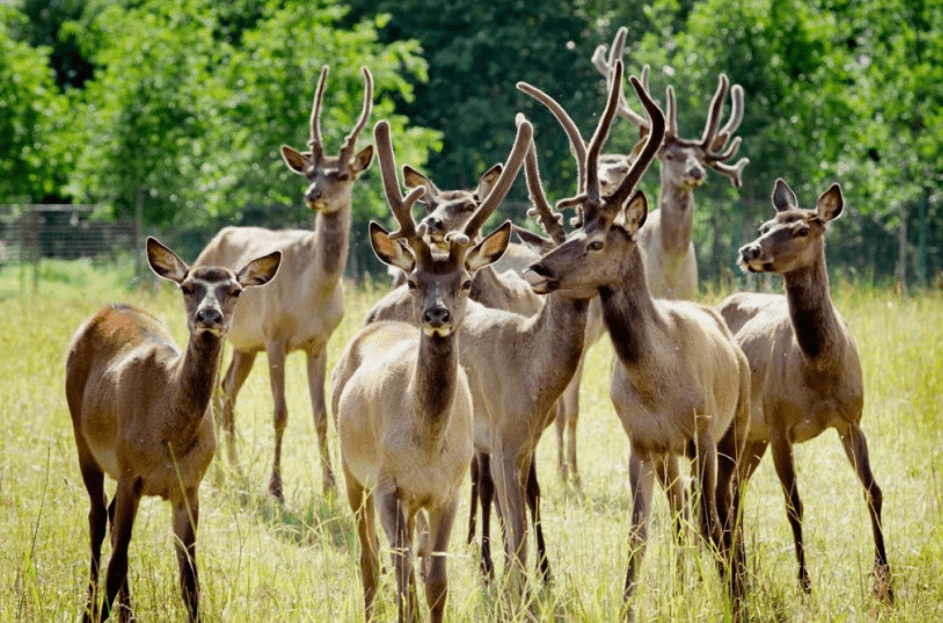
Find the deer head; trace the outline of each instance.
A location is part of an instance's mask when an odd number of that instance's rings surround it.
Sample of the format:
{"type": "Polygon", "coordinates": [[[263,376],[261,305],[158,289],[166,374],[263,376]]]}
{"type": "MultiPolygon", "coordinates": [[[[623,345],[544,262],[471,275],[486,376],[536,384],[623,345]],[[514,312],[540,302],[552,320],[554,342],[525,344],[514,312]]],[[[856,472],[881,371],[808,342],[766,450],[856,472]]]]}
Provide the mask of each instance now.
{"type": "Polygon", "coordinates": [[[354,128],[345,140],[338,157],[325,156],[320,127],[320,114],[328,68],[326,64],[322,69],[313,104],[311,118],[311,137],[309,141],[310,151],[300,152],[284,144],[281,148],[283,159],[291,170],[307,177],[309,185],[304,194],[305,201],[311,210],[327,213],[333,213],[350,207],[352,199],[352,185],[357,176],[370,166],[373,156],[373,146],[369,145],[354,154],[358,136],[368,120],[372,107],[373,80],[370,72],[366,67],[362,68],[365,81],[365,92],[362,113],[354,128]]]}
{"type": "Polygon", "coordinates": [[[426,192],[417,202],[424,204],[428,213],[419,224],[425,225],[425,236],[436,247],[441,250],[448,250],[444,239],[448,232],[462,229],[492,189],[503,171],[503,164],[497,164],[486,171],[480,179],[475,191],[459,190],[442,191],[427,177],[411,167],[404,165],[403,170],[405,185],[409,188],[425,187],[426,192]]]}
{"type": "Polygon", "coordinates": [[[146,252],[149,265],[156,275],[177,284],[184,297],[188,328],[192,335],[207,333],[221,339],[229,332],[237,299],[245,288],[264,285],[275,277],[281,261],[281,252],[277,251],[252,261],[235,273],[227,268],[217,267],[190,267],[170,249],[153,237],[148,237],[146,241],[146,252]]]}
{"type": "Polygon", "coordinates": [[[842,214],[844,202],[839,184],[833,184],[818,199],[815,210],[800,209],[795,194],[781,178],[776,180],[771,200],[777,212],[776,216],[759,227],[759,238],[739,249],[741,267],[751,272],[774,272],[782,274],[810,267],[824,257],[824,235],[830,222],[842,214]]]}
{"type": "MultiPolygon", "coordinates": [[[[664,182],[682,189],[694,189],[705,181],[706,169],[710,168],[730,178],[734,186],[740,187],[742,172],[749,160],[743,157],[734,165],[725,164],[736,154],[740,144],[740,138],[736,137],[726,146],[743,119],[743,88],[735,84],[731,90],[732,108],[730,118],[724,126],[718,130],[724,101],[730,84],[725,74],[721,74],[718,81],[718,87],[712,99],[706,124],[701,139],[682,139],[678,134],[677,114],[673,87],[667,87],[667,124],[664,141],[657,156],[662,163],[662,177],[664,182]]],[[[597,47],[592,60],[598,71],[606,77],[608,86],[612,84],[615,61],[622,58],[627,30],[624,26],[618,30],[607,57],[605,44],[597,47]]],[[[643,138],[651,129],[646,118],[634,112],[622,98],[619,103],[617,114],[639,128],[643,138]]],[[[641,82],[648,92],[648,69],[647,65],[642,70],[641,82]]],[[[629,162],[617,162],[600,164],[604,167],[608,164],[625,168],[629,162]]],[[[615,172],[611,174],[600,174],[604,178],[617,177],[615,172]]]]}
{"type": "Polygon", "coordinates": [[[371,243],[377,256],[384,262],[401,270],[407,275],[408,288],[412,296],[416,321],[428,337],[446,338],[456,331],[463,321],[474,272],[500,259],[510,240],[511,224],[507,222],[490,235],[475,243],[482,225],[503,200],[523,162],[526,149],[532,138],[532,127],[528,124],[519,125],[517,137],[508,160],[487,196],[468,218],[463,228],[451,231],[444,236],[443,245],[447,247],[448,255],[434,254],[426,238],[427,228],[425,224],[416,225],[412,215],[412,207],[428,190],[424,183],[410,191],[405,198],[401,195],[388,123],[380,121],[374,131],[386,197],[399,226],[398,232],[390,233],[373,221],[370,226],[371,243]]]}
{"type": "MultiPolygon", "coordinates": [[[[644,194],[635,191],[636,185],[658,151],[665,132],[665,117],[639,80],[633,76],[630,81],[647,114],[650,131],[629,170],[612,193],[602,194],[599,171],[600,151],[607,137],[622,95],[622,62],[616,60],[606,108],[585,153],[585,183],[576,197],[562,201],[557,205],[576,206],[582,214],[578,228],[570,233],[565,241],[530,267],[525,276],[536,293],[548,293],[556,290],[565,291],[579,298],[592,298],[601,287],[621,280],[622,261],[635,243],[635,235],[644,223],[648,210],[644,194]]],[[[557,115],[562,125],[567,123],[557,115]]]]}

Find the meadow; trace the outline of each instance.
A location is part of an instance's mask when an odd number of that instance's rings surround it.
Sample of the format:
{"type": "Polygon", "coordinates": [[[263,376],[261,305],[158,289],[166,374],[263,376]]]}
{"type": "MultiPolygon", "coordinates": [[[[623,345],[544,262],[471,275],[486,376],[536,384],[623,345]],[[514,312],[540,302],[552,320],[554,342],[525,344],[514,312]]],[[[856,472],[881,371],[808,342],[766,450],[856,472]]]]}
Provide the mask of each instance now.
{"type": "MultiPolygon", "coordinates": [[[[874,473],[884,492],[884,525],[897,602],[889,607],[871,595],[873,542],[863,493],[833,430],[795,449],[800,491],[805,505],[805,537],[814,593],[807,597],[798,586],[793,546],[779,483],[767,456],[745,496],[745,535],[749,571],[748,610],[755,621],[943,621],[943,297],[940,292],[920,292],[904,298],[888,290],[833,284],[833,298],[855,333],[864,366],[866,400],[863,428],[868,437],[874,473]]],[[[46,263],[37,287],[9,268],[0,271],[0,316],[6,320],[0,339],[0,621],[75,621],[84,607],[88,572],[88,500],[78,472],[73,435],[63,389],[65,349],[76,326],[107,302],[128,301],[158,314],[181,344],[186,334],[179,293],[167,285],[128,288],[130,271],[81,263],[46,263]]],[[[236,416],[241,477],[218,455],[202,485],[198,550],[204,621],[360,621],[363,617],[357,542],[352,515],[344,495],[324,496],[302,355],[288,358],[289,422],[283,451],[285,503],[280,505],[266,493],[273,443],[268,376],[263,353],[239,397],[236,416]]],[[[543,494],[543,517],[553,575],[552,585],[542,589],[535,580],[524,608],[511,608],[502,601],[500,530],[493,524],[498,581],[487,587],[479,580],[477,547],[466,545],[468,490],[466,483],[449,553],[450,594],[445,616],[452,621],[614,621],[620,616],[630,514],[627,481],[627,441],[607,396],[612,353],[606,337],[591,349],[582,388],[579,450],[582,490],[562,482],[556,471],[556,435],[548,429],[536,453],[543,494]]],[[[719,621],[724,615],[723,591],[709,553],[695,542],[680,549],[674,543],[665,497],[658,491],[635,610],[637,621],[719,621]]],[[[186,620],[177,582],[169,506],[157,499],[143,500],[130,549],[129,582],[139,621],[186,620]]],[[[347,286],[345,321],[331,339],[328,370],[386,286],[347,286]]],[[[395,618],[392,571],[383,576],[379,621],[395,618]]],[[[333,423],[329,429],[334,464],[341,463],[333,423]]],[[[708,302],[718,302],[724,293],[702,294],[708,302]]]]}

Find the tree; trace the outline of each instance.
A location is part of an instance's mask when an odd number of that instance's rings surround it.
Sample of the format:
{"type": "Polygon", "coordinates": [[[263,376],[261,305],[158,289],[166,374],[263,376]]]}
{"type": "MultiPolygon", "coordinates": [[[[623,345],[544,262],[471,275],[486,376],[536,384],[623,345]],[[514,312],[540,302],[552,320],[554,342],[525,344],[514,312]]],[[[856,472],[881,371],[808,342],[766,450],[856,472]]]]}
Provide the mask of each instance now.
{"type": "Polygon", "coordinates": [[[52,72],[46,63],[46,48],[34,48],[27,44],[13,39],[8,28],[23,24],[24,18],[18,11],[5,5],[0,5],[0,20],[4,25],[0,30],[0,203],[35,203],[51,198],[59,201],[69,164],[68,143],[61,140],[70,132],[65,124],[67,103],[56,87],[52,72]]]}

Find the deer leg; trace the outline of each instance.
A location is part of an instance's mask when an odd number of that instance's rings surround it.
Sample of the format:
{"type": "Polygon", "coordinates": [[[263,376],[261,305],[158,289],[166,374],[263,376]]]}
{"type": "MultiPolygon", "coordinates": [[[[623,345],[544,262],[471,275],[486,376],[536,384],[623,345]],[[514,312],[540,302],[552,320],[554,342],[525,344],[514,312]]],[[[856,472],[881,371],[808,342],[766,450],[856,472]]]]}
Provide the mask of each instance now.
{"type": "Polygon", "coordinates": [[[720,549],[721,545],[721,531],[716,502],[717,478],[717,445],[706,431],[698,435],[696,461],[698,475],[699,495],[702,535],[707,542],[720,549]]]}
{"type": "Polygon", "coordinates": [[[474,542],[477,529],[476,525],[478,505],[480,498],[479,490],[480,480],[479,455],[477,452],[470,463],[470,479],[471,485],[470,492],[468,532],[467,536],[466,543],[470,545],[474,542]]]}
{"type": "Polygon", "coordinates": [[[281,456],[283,435],[287,424],[287,404],[285,396],[285,370],[286,352],[283,344],[274,342],[267,345],[267,351],[270,379],[270,385],[274,406],[274,422],[275,442],[273,466],[269,486],[270,493],[280,502],[284,502],[281,472],[281,456]]]}
{"type": "Polygon", "coordinates": [[[741,511],[741,495],[738,468],[743,456],[743,442],[746,432],[738,429],[733,423],[717,445],[717,472],[716,503],[722,531],[721,549],[724,563],[730,579],[729,592],[735,620],[740,619],[740,613],[745,591],[745,560],[741,511]]]}
{"type": "Polygon", "coordinates": [[[139,479],[131,481],[126,478],[119,478],[114,498],[115,508],[114,521],[111,528],[113,549],[107,570],[106,593],[102,614],[103,619],[108,617],[117,606],[119,622],[129,620],[131,616],[130,593],[127,585],[128,549],[132,535],[133,525],[139,506],[143,482],[139,479]]]}
{"type": "Polygon", "coordinates": [[[629,481],[632,499],[632,524],[629,541],[630,545],[629,559],[623,598],[628,601],[635,592],[637,585],[636,580],[647,543],[652,496],[655,477],[653,464],[650,459],[644,458],[634,449],[630,452],[629,465],[629,481]]]}
{"type": "Polygon", "coordinates": [[[221,386],[220,401],[221,422],[224,433],[229,461],[231,465],[237,466],[237,459],[235,443],[234,416],[234,411],[236,399],[253,366],[257,352],[245,352],[233,350],[232,359],[221,386]]]}
{"type": "MultiPolygon", "coordinates": [[[[490,467],[490,455],[486,453],[479,453],[476,458],[478,474],[479,499],[481,504],[482,524],[481,559],[480,566],[481,572],[486,581],[494,577],[494,567],[491,555],[490,540],[490,524],[492,505],[495,498],[495,486],[490,467]]],[[[471,534],[469,538],[473,539],[475,535],[471,534]]]]}
{"type": "Polygon", "coordinates": [[[883,599],[893,603],[893,591],[891,586],[890,569],[885,548],[882,523],[882,514],[883,494],[872,474],[866,437],[857,423],[852,423],[846,433],[840,435],[845,452],[864,488],[873,531],[875,546],[875,592],[883,599]]]}
{"type": "Polygon", "coordinates": [[[557,438],[557,454],[558,472],[561,479],[564,483],[568,481],[569,477],[569,466],[566,455],[566,439],[567,415],[565,403],[562,394],[555,405],[555,414],[554,421],[557,438]]]}
{"type": "Polygon", "coordinates": [[[535,534],[537,551],[537,564],[544,582],[548,584],[551,579],[550,568],[542,526],[540,511],[540,488],[536,471],[536,463],[531,456],[527,472],[526,495],[526,500],[531,512],[535,534]]]}
{"type": "Polygon", "coordinates": [[[497,488],[498,500],[504,527],[505,549],[514,572],[519,575],[525,571],[527,554],[526,527],[526,514],[524,506],[524,487],[516,456],[502,453],[499,448],[491,457],[499,459],[493,463],[495,484],[497,488]]]}
{"type": "Polygon", "coordinates": [[[101,556],[101,548],[106,533],[108,520],[107,499],[104,490],[104,475],[90,454],[83,442],[79,442],[80,471],[89,496],[90,506],[88,517],[91,555],[90,570],[90,577],[88,589],[88,601],[82,621],[86,623],[96,619],[95,614],[97,607],[97,590],[101,556]]]}
{"type": "Polygon", "coordinates": [[[379,577],[379,566],[378,557],[379,547],[374,527],[374,508],[372,495],[366,495],[362,486],[350,472],[346,464],[342,462],[349,504],[355,515],[359,539],[361,547],[360,562],[365,604],[365,617],[368,622],[373,619],[376,590],[379,577]]]}
{"type": "Polygon", "coordinates": [[[196,559],[196,534],[199,517],[199,500],[195,489],[176,505],[174,515],[174,532],[176,539],[175,546],[178,563],[180,584],[184,601],[188,607],[189,621],[200,621],[199,606],[199,586],[196,559]]]}
{"type": "Polygon", "coordinates": [[[391,546],[397,586],[397,603],[400,622],[416,620],[418,616],[413,573],[412,554],[410,526],[403,507],[394,490],[381,492],[378,488],[375,494],[378,501],[380,520],[391,546]]]}
{"type": "Polygon", "coordinates": [[[577,427],[579,416],[579,393],[586,351],[584,350],[577,368],[570,382],[560,398],[561,410],[565,412],[565,422],[568,434],[567,445],[567,459],[571,476],[577,489],[581,490],[581,480],[578,469],[577,458],[577,427]]]}
{"type": "Polygon", "coordinates": [[[431,537],[429,520],[425,511],[421,510],[416,513],[415,520],[415,531],[413,532],[416,545],[416,556],[420,560],[419,567],[419,572],[420,576],[424,581],[427,577],[430,569],[431,547],[431,537]]]}
{"type": "Polygon", "coordinates": [[[307,360],[307,371],[313,414],[321,461],[323,491],[326,493],[334,489],[335,481],[327,439],[328,421],[324,387],[326,370],[327,351],[323,348],[318,354],[308,353],[307,360]]]}
{"type": "Polygon", "coordinates": [[[686,494],[679,467],[678,456],[669,452],[655,459],[655,474],[659,483],[666,493],[675,528],[675,537],[679,546],[683,546],[688,516],[686,494]]]}
{"type": "Polygon", "coordinates": [[[457,498],[453,497],[443,507],[432,510],[429,515],[429,531],[431,547],[429,568],[425,578],[426,600],[431,612],[431,622],[440,623],[443,619],[448,589],[447,569],[446,564],[447,560],[446,555],[450,536],[457,510],[457,498]]]}
{"type": "Polygon", "coordinates": [[[798,578],[805,593],[811,593],[811,583],[806,566],[802,528],[802,520],[803,508],[798,491],[791,442],[782,434],[774,434],[770,440],[775,468],[781,483],[786,500],[787,516],[793,532],[796,555],[799,567],[798,578]]]}

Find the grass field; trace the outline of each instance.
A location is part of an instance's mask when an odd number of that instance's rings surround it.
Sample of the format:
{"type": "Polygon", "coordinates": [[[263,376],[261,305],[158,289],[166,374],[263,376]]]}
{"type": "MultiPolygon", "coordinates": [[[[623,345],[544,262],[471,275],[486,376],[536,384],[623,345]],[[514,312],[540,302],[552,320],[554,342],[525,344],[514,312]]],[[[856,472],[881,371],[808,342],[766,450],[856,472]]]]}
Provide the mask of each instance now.
{"type": "MultiPolygon", "coordinates": [[[[901,299],[890,291],[861,290],[842,283],[833,296],[857,338],[864,366],[866,401],[863,427],[869,439],[873,470],[884,492],[884,523],[897,600],[891,607],[871,598],[872,535],[861,489],[833,431],[795,449],[799,484],[804,503],[807,555],[814,588],[810,598],[799,591],[791,535],[771,461],[767,458],[750,484],[745,500],[750,616],[755,621],[943,621],[943,295],[928,292],[901,299]]],[[[45,269],[36,292],[18,274],[0,271],[0,379],[0,621],[74,621],[84,605],[88,568],[87,496],[81,482],[63,386],[63,353],[76,326],[108,301],[128,301],[152,311],[165,320],[180,344],[186,333],[179,295],[170,286],[127,290],[128,271],[106,272],[84,264],[53,264],[45,269]]],[[[357,542],[346,497],[323,497],[302,355],[288,357],[289,421],[283,457],[286,503],[281,507],[266,494],[273,442],[268,377],[263,354],[239,397],[236,417],[242,481],[216,460],[202,486],[198,547],[205,621],[358,621],[363,619],[357,542]]],[[[592,349],[584,378],[579,443],[583,489],[579,494],[557,477],[555,437],[549,430],[537,451],[538,472],[542,480],[544,519],[554,577],[551,587],[531,591],[526,610],[542,621],[612,621],[619,617],[628,549],[627,442],[608,398],[611,348],[605,339],[592,349]]],[[[664,496],[658,493],[636,606],[637,621],[722,621],[722,590],[710,556],[694,543],[677,554],[664,496]]],[[[131,546],[129,578],[139,621],[186,620],[177,582],[169,506],[157,499],[142,502],[131,546]]],[[[465,491],[449,554],[450,594],[446,613],[449,621],[525,621],[525,612],[502,605],[500,586],[485,587],[478,579],[476,550],[464,543],[468,505],[465,491]]],[[[348,288],[346,320],[330,341],[329,369],[383,290],[348,288]]],[[[394,619],[392,572],[385,573],[379,621],[394,619]]],[[[332,457],[339,466],[339,451],[331,424],[332,457]]]]}

